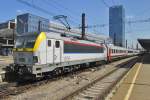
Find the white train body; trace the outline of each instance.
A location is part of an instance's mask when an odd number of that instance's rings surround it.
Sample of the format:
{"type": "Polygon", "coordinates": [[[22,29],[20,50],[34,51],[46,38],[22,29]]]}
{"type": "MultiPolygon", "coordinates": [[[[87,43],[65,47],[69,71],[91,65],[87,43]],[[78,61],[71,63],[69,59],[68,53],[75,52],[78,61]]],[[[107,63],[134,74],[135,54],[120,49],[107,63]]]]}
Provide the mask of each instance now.
{"type": "Polygon", "coordinates": [[[50,72],[59,68],[63,69],[69,66],[77,65],[94,62],[103,61],[110,61],[114,58],[119,57],[131,55],[133,55],[134,51],[133,53],[129,53],[127,49],[121,47],[113,46],[105,46],[104,44],[100,44],[92,42],[85,40],[74,39],[74,38],[63,37],[59,34],[51,32],[45,33],[46,32],[42,32],[39,34],[30,34],[22,36],[19,36],[16,41],[16,44],[14,50],[14,69],[18,71],[20,73],[24,74],[24,73],[33,75],[36,77],[40,77],[45,73],[50,72]]]}
{"type": "Polygon", "coordinates": [[[41,32],[39,35],[35,34],[36,35],[26,35],[18,37],[17,41],[16,42],[16,46],[14,49],[14,64],[20,66],[20,70],[18,71],[24,71],[29,72],[37,76],[37,78],[39,74],[39,77],[42,73],[52,71],[57,68],[67,66],[76,65],[85,63],[90,62],[94,62],[98,61],[107,60],[107,49],[105,46],[105,45],[94,43],[89,41],[73,39],[65,37],[61,37],[60,34],[50,33],[52,32],[48,33],[41,32]]]}

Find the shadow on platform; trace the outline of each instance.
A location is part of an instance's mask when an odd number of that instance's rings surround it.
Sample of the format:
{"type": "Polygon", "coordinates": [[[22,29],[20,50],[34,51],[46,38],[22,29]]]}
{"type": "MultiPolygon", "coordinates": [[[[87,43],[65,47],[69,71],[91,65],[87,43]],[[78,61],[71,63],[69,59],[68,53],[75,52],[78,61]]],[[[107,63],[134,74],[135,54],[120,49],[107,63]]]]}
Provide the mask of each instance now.
{"type": "Polygon", "coordinates": [[[146,53],[145,55],[144,53],[143,64],[150,64],[150,53],[146,53]]]}

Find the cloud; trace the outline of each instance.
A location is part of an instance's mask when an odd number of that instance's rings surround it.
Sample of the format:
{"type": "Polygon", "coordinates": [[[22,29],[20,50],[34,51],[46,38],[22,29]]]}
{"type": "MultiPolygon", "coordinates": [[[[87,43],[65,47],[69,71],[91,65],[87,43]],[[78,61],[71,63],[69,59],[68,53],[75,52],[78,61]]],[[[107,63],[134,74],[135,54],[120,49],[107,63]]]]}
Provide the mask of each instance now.
{"type": "Polygon", "coordinates": [[[126,18],[128,20],[133,19],[135,17],[132,15],[127,15],[126,18]]]}
{"type": "Polygon", "coordinates": [[[23,14],[25,12],[22,10],[18,10],[16,11],[17,15],[23,14]]]}

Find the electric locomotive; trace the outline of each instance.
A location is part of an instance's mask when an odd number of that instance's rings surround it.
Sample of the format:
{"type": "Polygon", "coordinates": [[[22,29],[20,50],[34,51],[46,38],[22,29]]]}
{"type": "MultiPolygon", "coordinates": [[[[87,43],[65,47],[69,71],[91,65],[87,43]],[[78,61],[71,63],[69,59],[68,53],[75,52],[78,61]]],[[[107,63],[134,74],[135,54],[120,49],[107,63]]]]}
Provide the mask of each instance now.
{"type": "Polygon", "coordinates": [[[120,47],[115,46],[111,46],[100,43],[96,43],[91,41],[62,36],[63,35],[53,32],[40,32],[42,33],[26,34],[17,37],[14,49],[13,50],[14,63],[10,67],[13,71],[17,72],[20,76],[30,78],[38,78],[43,77],[54,71],[58,73],[62,73],[64,71],[75,69],[85,65],[95,64],[97,62],[103,62],[101,61],[109,62],[115,58],[128,56],[128,54],[133,55],[134,52],[128,52],[128,49],[120,47]]]}

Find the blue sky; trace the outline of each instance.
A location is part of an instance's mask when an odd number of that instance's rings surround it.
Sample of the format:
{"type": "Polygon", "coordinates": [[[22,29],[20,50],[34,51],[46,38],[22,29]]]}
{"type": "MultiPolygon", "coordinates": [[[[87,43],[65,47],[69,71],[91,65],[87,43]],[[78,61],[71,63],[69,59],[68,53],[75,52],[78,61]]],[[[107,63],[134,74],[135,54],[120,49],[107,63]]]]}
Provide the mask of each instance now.
{"type": "MultiPolygon", "coordinates": [[[[106,24],[108,23],[109,11],[108,6],[119,5],[123,5],[125,9],[126,19],[127,20],[138,20],[150,18],[150,8],[149,3],[150,5],[150,0],[27,0],[25,1],[30,1],[34,4],[54,14],[50,15],[46,14],[20,3],[16,0],[1,0],[0,7],[1,16],[0,17],[0,22],[1,22],[17,17],[15,16],[21,13],[25,13],[27,12],[32,13],[37,15],[42,16],[51,20],[53,20],[51,16],[63,14],[68,16],[69,24],[70,22],[72,26],[75,27],[79,26],[82,12],[86,13],[87,24],[89,25],[100,24],[106,24]],[[107,6],[105,4],[101,1],[105,1],[106,2],[107,6]]],[[[133,42],[134,46],[137,38],[150,38],[150,22],[144,22],[146,23],[126,24],[126,38],[128,41],[131,46],[132,42],[133,42]]],[[[105,27],[89,29],[88,30],[96,33],[108,35],[108,26],[105,27]]]]}

